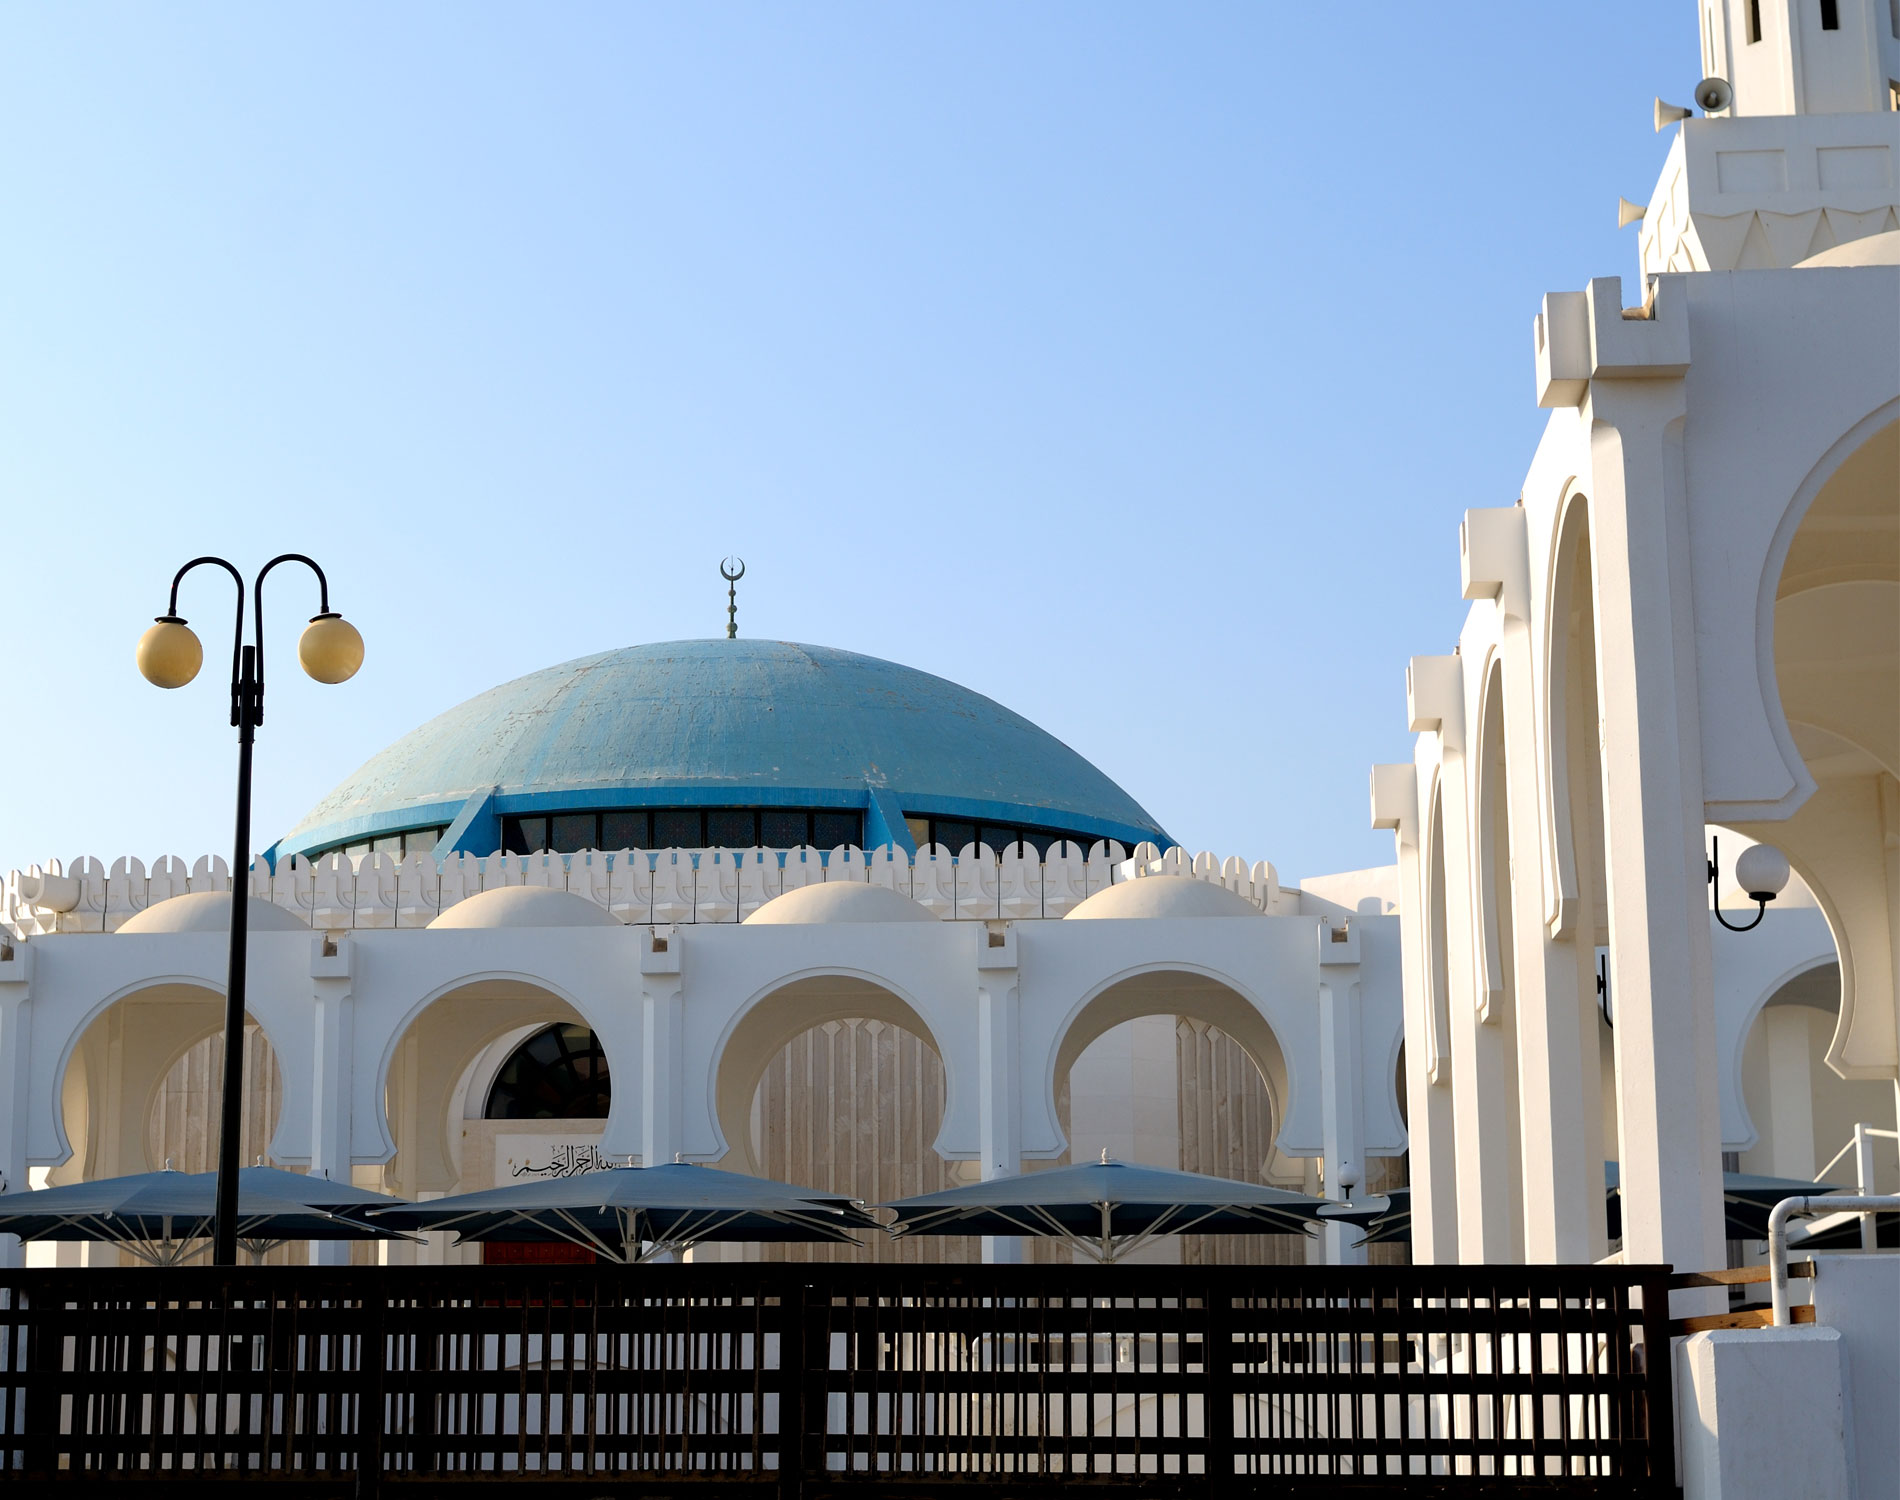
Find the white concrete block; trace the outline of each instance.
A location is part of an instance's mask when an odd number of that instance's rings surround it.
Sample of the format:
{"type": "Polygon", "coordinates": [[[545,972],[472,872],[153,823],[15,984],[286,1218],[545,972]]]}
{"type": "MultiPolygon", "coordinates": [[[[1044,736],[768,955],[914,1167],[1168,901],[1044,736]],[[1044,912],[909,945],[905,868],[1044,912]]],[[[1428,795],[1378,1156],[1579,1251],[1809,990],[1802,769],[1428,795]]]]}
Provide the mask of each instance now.
{"type": "Polygon", "coordinates": [[[1805,1325],[1787,1328],[1713,1331],[1691,1335],[1681,1346],[1679,1366],[1683,1500],[1848,1500],[1856,1494],[1848,1450],[1849,1428],[1845,1392],[1845,1353],[1841,1334],[1833,1328],[1805,1325]]]}
{"type": "Polygon", "coordinates": [[[1816,1257],[1817,1273],[1812,1284],[1817,1323],[1839,1331],[1844,1341],[1851,1435],[1862,1500],[1900,1492],[1900,1254],[1823,1254],[1816,1257]]]}

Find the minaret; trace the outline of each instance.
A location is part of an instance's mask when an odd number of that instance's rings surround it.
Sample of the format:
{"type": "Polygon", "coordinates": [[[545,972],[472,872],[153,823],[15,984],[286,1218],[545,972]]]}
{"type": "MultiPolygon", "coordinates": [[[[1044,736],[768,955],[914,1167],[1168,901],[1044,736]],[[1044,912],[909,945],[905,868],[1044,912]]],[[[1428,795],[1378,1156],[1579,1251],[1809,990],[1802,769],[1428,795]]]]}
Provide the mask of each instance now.
{"type": "MultiPolygon", "coordinates": [[[[1703,78],[1725,80],[1733,94],[1726,108],[1684,120],[1641,220],[1639,256],[1645,278],[1671,272],[1787,269],[1856,240],[1900,228],[1900,0],[1699,0],[1703,78]]],[[[1658,90],[1665,99],[1689,94],[1686,82],[1658,90]]],[[[1658,129],[1671,117],[1666,109],[1658,114],[1658,129]]]]}
{"type": "Polygon", "coordinates": [[[1700,0],[1703,73],[1726,79],[1734,89],[1733,116],[1864,113],[1894,109],[1900,86],[1900,0],[1700,0]]]}

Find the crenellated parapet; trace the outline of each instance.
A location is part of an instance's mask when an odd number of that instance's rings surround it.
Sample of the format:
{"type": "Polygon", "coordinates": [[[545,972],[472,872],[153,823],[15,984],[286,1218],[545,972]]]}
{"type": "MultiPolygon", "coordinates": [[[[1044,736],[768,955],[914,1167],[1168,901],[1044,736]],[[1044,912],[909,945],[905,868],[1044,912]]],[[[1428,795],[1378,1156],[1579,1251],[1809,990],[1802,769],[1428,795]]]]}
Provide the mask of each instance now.
{"type": "MultiPolygon", "coordinates": [[[[1282,914],[1285,900],[1273,865],[1143,843],[1130,850],[1108,839],[1089,846],[1057,842],[1044,853],[1024,842],[997,851],[986,844],[927,845],[912,854],[895,845],[735,849],[585,850],[572,853],[414,855],[333,853],[280,860],[274,871],[261,861],[249,873],[249,895],[284,909],[319,931],[419,929],[455,904],[486,891],[511,886],[540,886],[582,896],[628,924],[736,923],[788,890],[838,880],[885,885],[943,920],[1056,920],[1108,885],[1152,875],[1184,876],[1223,886],[1269,915],[1282,914]]],[[[0,925],[21,939],[60,933],[111,933],[151,906],[178,895],[232,889],[228,862],[217,856],[203,856],[190,866],[170,855],[147,865],[128,855],[110,864],[85,856],[9,872],[0,895],[0,925]]]]}

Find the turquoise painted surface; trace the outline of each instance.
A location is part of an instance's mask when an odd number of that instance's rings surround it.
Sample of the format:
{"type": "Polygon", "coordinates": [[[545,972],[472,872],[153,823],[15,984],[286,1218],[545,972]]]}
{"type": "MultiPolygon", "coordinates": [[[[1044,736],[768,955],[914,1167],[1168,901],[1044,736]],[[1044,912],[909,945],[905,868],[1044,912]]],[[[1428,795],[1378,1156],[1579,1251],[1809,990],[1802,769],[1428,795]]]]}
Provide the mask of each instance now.
{"type": "Polygon", "coordinates": [[[1087,760],[1028,720],[980,694],[921,671],[856,653],[789,642],[742,639],[685,641],[631,647],[566,662],[495,687],[414,730],[371,759],[318,804],[276,847],[284,854],[448,816],[475,792],[496,788],[498,810],[515,813],[567,807],[665,803],[782,803],[816,796],[836,805],[867,806],[872,788],[888,788],[906,811],[1056,825],[1132,841],[1172,842],[1137,802],[1087,760]]]}

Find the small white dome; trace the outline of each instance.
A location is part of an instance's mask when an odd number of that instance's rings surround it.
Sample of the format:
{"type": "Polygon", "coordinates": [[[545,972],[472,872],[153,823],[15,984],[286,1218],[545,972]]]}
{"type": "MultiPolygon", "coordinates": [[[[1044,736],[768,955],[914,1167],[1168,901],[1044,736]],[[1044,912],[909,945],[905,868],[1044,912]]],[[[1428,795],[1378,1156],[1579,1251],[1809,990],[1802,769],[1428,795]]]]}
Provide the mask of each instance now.
{"type": "Polygon", "coordinates": [[[1064,919],[1260,917],[1262,913],[1249,900],[1223,887],[1192,876],[1151,875],[1112,885],[1081,902],[1064,919]]]}
{"type": "Polygon", "coordinates": [[[841,923],[929,922],[938,920],[931,913],[908,898],[887,887],[852,881],[838,881],[798,888],[771,899],[745,920],[747,924],[778,925],[841,923]]]}
{"type": "MultiPolygon", "coordinates": [[[[228,932],[230,928],[230,894],[226,892],[196,892],[163,900],[134,915],[117,930],[123,934],[177,933],[209,931],[228,932]]],[[[248,928],[253,931],[311,931],[310,924],[291,912],[272,903],[253,897],[248,899],[248,928]]]]}
{"type": "Polygon", "coordinates": [[[1900,265],[1900,231],[1891,230],[1850,240],[1798,262],[1795,268],[1817,268],[1900,265]]]}
{"type": "Polygon", "coordinates": [[[611,913],[582,896],[545,887],[509,886],[483,892],[448,907],[427,925],[432,929],[473,929],[623,926],[611,913]]]}

